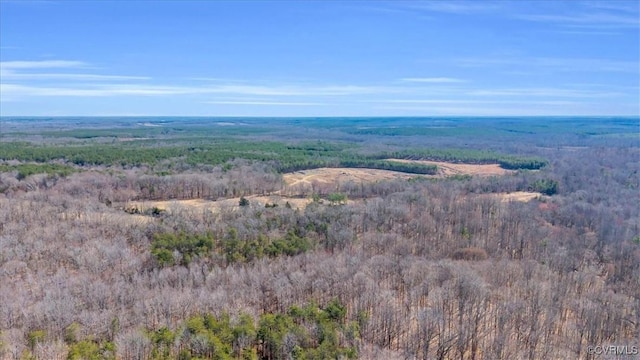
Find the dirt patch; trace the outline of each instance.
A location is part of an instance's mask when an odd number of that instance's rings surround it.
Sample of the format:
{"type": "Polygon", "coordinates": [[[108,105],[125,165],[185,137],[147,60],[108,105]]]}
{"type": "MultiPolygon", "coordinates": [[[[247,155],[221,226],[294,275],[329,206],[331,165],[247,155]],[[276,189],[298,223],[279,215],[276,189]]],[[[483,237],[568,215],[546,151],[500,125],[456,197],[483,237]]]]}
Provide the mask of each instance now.
{"type": "Polygon", "coordinates": [[[497,194],[498,197],[500,197],[502,202],[518,201],[521,202],[528,202],[534,199],[538,198],[542,196],[542,194],[535,192],[528,192],[521,191],[517,192],[497,194]]]}
{"type": "Polygon", "coordinates": [[[263,206],[267,204],[275,204],[279,206],[286,206],[287,201],[293,209],[304,209],[312,202],[312,198],[296,198],[292,197],[272,196],[261,196],[259,197],[253,197],[253,201],[250,197],[249,200],[256,202],[260,205],[258,206],[263,206]]]}
{"type": "MultiPolygon", "coordinates": [[[[239,204],[240,198],[232,198],[214,201],[201,199],[158,201],[135,201],[127,203],[125,208],[130,209],[138,209],[139,212],[144,213],[154,208],[164,211],[170,212],[177,211],[181,208],[185,208],[193,210],[208,210],[213,212],[217,212],[221,210],[235,210],[240,208],[239,204]]],[[[266,204],[272,205],[276,205],[280,207],[286,207],[287,201],[292,208],[304,209],[313,200],[309,198],[292,198],[276,195],[272,196],[249,196],[245,197],[249,202],[249,206],[264,208],[266,204]]]]}
{"type": "Polygon", "coordinates": [[[394,161],[408,163],[414,163],[430,165],[436,165],[438,168],[438,175],[443,176],[462,175],[485,176],[501,176],[516,172],[512,170],[507,170],[500,167],[499,164],[460,164],[454,163],[423,160],[387,159],[390,161],[394,161]]]}
{"type": "MultiPolygon", "coordinates": [[[[284,181],[288,187],[292,187],[300,185],[310,185],[314,183],[323,184],[329,184],[352,181],[357,183],[401,179],[408,179],[418,176],[435,177],[428,175],[419,175],[386,170],[351,168],[319,168],[288,173],[283,175],[284,181]]],[[[431,165],[435,165],[439,168],[436,177],[442,177],[454,175],[497,176],[514,173],[516,171],[503,169],[497,164],[462,164],[421,160],[386,159],[390,161],[431,165]]]]}
{"type": "Polygon", "coordinates": [[[293,186],[301,184],[311,184],[315,182],[327,184],[341,182],[353,181],[358,183],[365,182],[372,182],[385,180],[408,179],[417,176],[416,174],[410,174],[393,171],[373,169],[349,168],[320,168],[300,171],[289,173],[282,175],[287,186],[293,186]]]}
{"type": "Polygon", "coordinates": [[[62,212],[58,214],[60,221],[69,222],[67,221],[82,222],[92,224],[110,224],[115,227],[121,226],[125,224],[130,225],[145,225],[149,223],[153,220],[151,217],[138,214],[132,214],[105,212],[82,212],[78,211],[76,212],[62,212]]]}

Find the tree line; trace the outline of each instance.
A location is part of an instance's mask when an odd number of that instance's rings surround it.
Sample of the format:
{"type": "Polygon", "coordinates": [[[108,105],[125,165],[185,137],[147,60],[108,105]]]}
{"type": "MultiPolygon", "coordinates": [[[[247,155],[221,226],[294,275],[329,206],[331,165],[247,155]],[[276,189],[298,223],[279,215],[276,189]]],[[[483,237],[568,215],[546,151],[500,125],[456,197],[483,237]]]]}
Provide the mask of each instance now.
{"type": "Polygon", "coordinates": [[[480,163],[497,163],[507,169],[540,169],[548,163],[544,160],[536,157],[519,157],[483,151],[454,149],[441,150],[435,149],[416,149],[394,152],[362,153],[352,146],[330,145],[326,143],[302,145],[289,145],[285,143],[268,141],[260,142],[230,139],[219,139],[206,143],[198,143],[187,145],[178,145],[169,141],[165,144],[145,141],[121,144],[61,144],[35,145],[25,142],[8,142],[0,143],[0,160],[15,160],[29,162],[45,163],[56,160],[80,166],[90,165],[119,166],[126,167],[146,165],[175,172],[175,164],[185,164],[191,167],[206,165],[220,165],[236,159],[265,162],[272,161],[277,172],[288,172],[323,167],[348,167],[382,169],[421,174],[435,174],[436,168],[432,165],[402,163],[386,160],[390,158],[409,159],[422,159],[457,162],[480,163]]]}

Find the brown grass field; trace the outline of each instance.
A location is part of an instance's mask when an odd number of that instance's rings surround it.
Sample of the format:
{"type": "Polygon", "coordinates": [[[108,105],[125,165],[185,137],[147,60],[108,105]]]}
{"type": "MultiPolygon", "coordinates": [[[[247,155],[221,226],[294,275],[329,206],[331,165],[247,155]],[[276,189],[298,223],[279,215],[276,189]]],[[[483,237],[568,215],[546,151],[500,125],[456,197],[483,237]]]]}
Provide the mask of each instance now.
{"type": "Polygon", "coordinates": [[[495,194],[495,196],[499,196],[502,202],[508,202],[512,201],[527,202],[542,196],[542,194],[535,192],[531,192],[519,191],[517,192],[507,193],[495,194]]]}
{"type": "Polygon", "coordinates": [[[287,186],[295,186],[301,184],[310,184],[314,182],[323,183],[327,184],[332,183],[351,181],[358,182],[370,182],[400,179],[410,179],[419,175],[384,170],[357,168],[320,168],[316,169],[306,170],[289,173],[282,175],[287,186]]]}
{"type": "MultiPolygon", "coordinates": [[[[218,201],[199,199],[180,200],[158,201],[133,201],[126,204],[125,208],[136,208],[142,212],[146,211],[155,207],[161,210],[170,212],[184,208],[195,210],[208,210],[214,212],[220,211],[221,209],[228,210],[239,209],[239,202],[240,198],[231,198],[218,201]]],[[[312,198],[290,198],[277,195],[271,196],[248,196],[244,197],[249,201],[250,206],[264,207],[267,204],[276,204],[279,206],[286,206],[287,201],[294,208],[304,209],[308,204],[312,202],[312,198]]]]}
{"type": "Polygon", "coordinates": [[[499,164],[463,164],[422,160],[421,160],[388,159],[388,160],[393,161],[409,163],[415,163],[438,166],[438,175],[441,176],[461,175],[484,176],[501,176],[516,172],[512,170],[507,170],[500,167],[499,164]]]}

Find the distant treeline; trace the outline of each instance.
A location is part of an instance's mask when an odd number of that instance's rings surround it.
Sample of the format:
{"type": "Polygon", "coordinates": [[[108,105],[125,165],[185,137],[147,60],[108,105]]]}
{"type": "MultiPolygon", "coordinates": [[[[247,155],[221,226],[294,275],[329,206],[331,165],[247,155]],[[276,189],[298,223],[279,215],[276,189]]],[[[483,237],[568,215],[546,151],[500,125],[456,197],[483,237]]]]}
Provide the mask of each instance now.
{"type": "Polygon", "coordinates": [[[414,163],[406,163],[395,161],[368,159],[366,158],[353,158],[344,160],[322,159],[305,161],[293,162],[277,165],[279,171],[284,173],[324,167],[335,168],[362,168],[386,170],[417,174],[434,175],[437,173],[437,166],[433,165],[414,163]]]}
{"type": "Polygon", "coordinates": [[[547,160],[537,157],[523,157],[501,154],[490,151],[473,150],[465,149],[412,149],[396,152],[390,152],[383,155],[386,158],[393,158],[413,160],[424,160],[441,161],[457,163],[463,163],[486,164],[495,163],[499,164],[502,168],[514,170],[521,169],[533,170],[540,169],[548,164],[547,160]]]}
{"type": "Polygon", "coordinates": [[[43,164],[32,164],[20,164],[14,165],[4,164],[0,164],[0,173],[11,172],[17,171],[17,178],[21,179],[31,175],[38,174],[43,174],[63,176],[67,176],[76,171],[73,167],[66,165],[45,163],[43,164]]]}
{"type": "Polygon", "coordinates": [[[77,165],[132,166],[148,165],[153,166],[168,160],[178,162],[192,166],[205,165],[219,165],[235,159],[245,159],[251,161],[274,162],[276,172],[287,172],[324,167],[367,168],[389,170],[419,174],[435,174],[437,169],[434,165],[404,163],[386,160],[391,158],[408,159],[422,159],[466,163],[497,163],[505,169],[539,169],[546,165],[547,161],[541,158],[512,156],[486,151],[459,149],[412,149],[394,152],[381,152],[370,154],[359,154],[355,145],[349,144],[318,141],[293,145],[280,142],[259,142],[231,139],[213,139],[207,142],[200,142],[193,144],[170,143],[160,144],[156,141],[141,141],[112,144],[88,144],[36,145],[26,142],[9,142],[0,144],[0,160],[14,160],[44,163],[56,160],[60,160],[77,165]]]}

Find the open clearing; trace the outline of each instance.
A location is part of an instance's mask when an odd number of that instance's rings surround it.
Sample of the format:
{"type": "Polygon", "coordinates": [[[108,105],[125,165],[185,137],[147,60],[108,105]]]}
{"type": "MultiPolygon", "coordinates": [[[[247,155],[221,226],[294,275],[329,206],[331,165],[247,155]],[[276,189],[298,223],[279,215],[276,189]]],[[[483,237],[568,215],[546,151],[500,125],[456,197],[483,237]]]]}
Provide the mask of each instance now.
{"type": "Polygon", "coordinates": [[[527,202],[540,197],[543,195],[541,193],[533,192],[518,191],[518,192],[507,193],[495,194],[500,197],[502,202],[508,202],[512,201],[527,202]]]}
{"type": "MultiPolygon", "coordinates": [[[[231,210],[240,208],[239,203],[240,198],[232,198],[215,201],[200,199],[159,201],[134,201],[127,203],[126,208],[137,208],[140,212],[144,212],[154,208],[170,212],[184,208],[192,210],[198,210],[202,211],[207,210],[214,212],[222,210],[231,210]]],[[[305,209],[308,204],[312,202],[312,198],[294,198],[284,197],[277,195],[271,196],[245,196],[251,207],[257,206],[263,208],[267,204],[276,204],[279,206],[286,206],[287,201],[293,208],[305,209]]]]}
{"type": "MultiPolygon", "coordinates": [[[[239,203],[240,198],[233,198],[216,201],[200,199],[160,201],[134,201],[127,203],[126,208],[136,208],[141,212],[145,212],[155,208],[171,213],[183,209],[202,211],[208,210],[215,213],[221,210],[236,210],[240,208],[239,203]]],[[[263,208],[267,204],[276,204],[281,207],[286,206],[287,201],[292,208],[304,210],[313,200],[310,198],[304,198],[286,197],[278,195],[271,196],[247,196],[246,198],[249,202],[251,207],[263,208]]],[[[539,198],[542,194],[534,192],[514,192],[510,193],[484,194],[479,196],[494,196],[500,198],[501,202],[509,202],[513,201],[526,202],[539,198]]],[[[348,200],[347,204],[359,203],[363,200],[357,199],[355,200],[348,200]]],[[[140,215],[136,215],[136,219],[145,217],[140,215]]],[[[329,201],[323,200],[324,205],[329,201]]]]}
{"type": "MultiPolygon", "coordinates": [[[[260,196],[256,195],[246,196],[252,206],[264,207],[267,203],[285,207],[287,202],[294,208],[303,209],[312,202],[311,197],[303,197],[302,194],[309,194],[315,185],[331,186],[345,182],[364,183],[420,177],[444,177],[453,175],[498,176],[509,174],[513,171],[500,168],[498,164],[459,164],[443,162],[415,160],[388,159],[392,161],[421,163],[438,166],[438,175],[418,175],[386,170],[359,168],[321,168],[305,170],[284,174],[285,188],[283,192],[269,196],[260,196]]],[[[201,199],[158,201],[136,201],[127,203],[126,208],[136,208],[143,213],[155,207],[168,212],[177,211],[182,208],[202,211],[206,210],[216,212],[222,209],[230,210],[239,208],[239,197],[214,201],[201,199]]],[[[542,194],[531,192],[511,192],[513,193],[491,194],[500,198],[502,202],[517,201],[527,202],[537,198],[542,194]]],[[[348,203],[352,203],[351,199],[348,203]]]]}
{"type": "Polygon", "coordinates": [[[363,182],[372,182],[385,180],[406,179],[412,178],[421,175],[385,170],[358,168],[319,168],[284,174],[283,178],[287,186],[295,186],[301,184],[311,184],[315,182],[327,184],[333,183],[353,181],[358,183],[363,182]]]}
{"type": "Polygon", "coordinates": [[[490,176],[502,176],[515,172],[511,170],[502,169],[498,164],[458,164],[454,163],[419,160],[387,159],[390,161],[436,165],[438,168],[438,175],[426,175],[412,174],[386,170],[359,168],[322,168],[299,171],[291,173],[284,174],[283,178],[287,186],[290,187],[310,185],[314,183],[325,184],[341,183],[351,181],[358,183],[400,179],[407,179],[419,176],[426,177],[443,177],[455,175],[490,176]]]}
{"type": "Polygon", "coordinates": [[[414,163],[430,165],[436,165],[438,168],[438,175],[441,176],[462,175],[485,176],[501,176],[516,172],[514,171],[501,168],[498,164],[469,164],[442,162],[423,160],[386,159],[386,160],[408,163],[414,163]]]}

